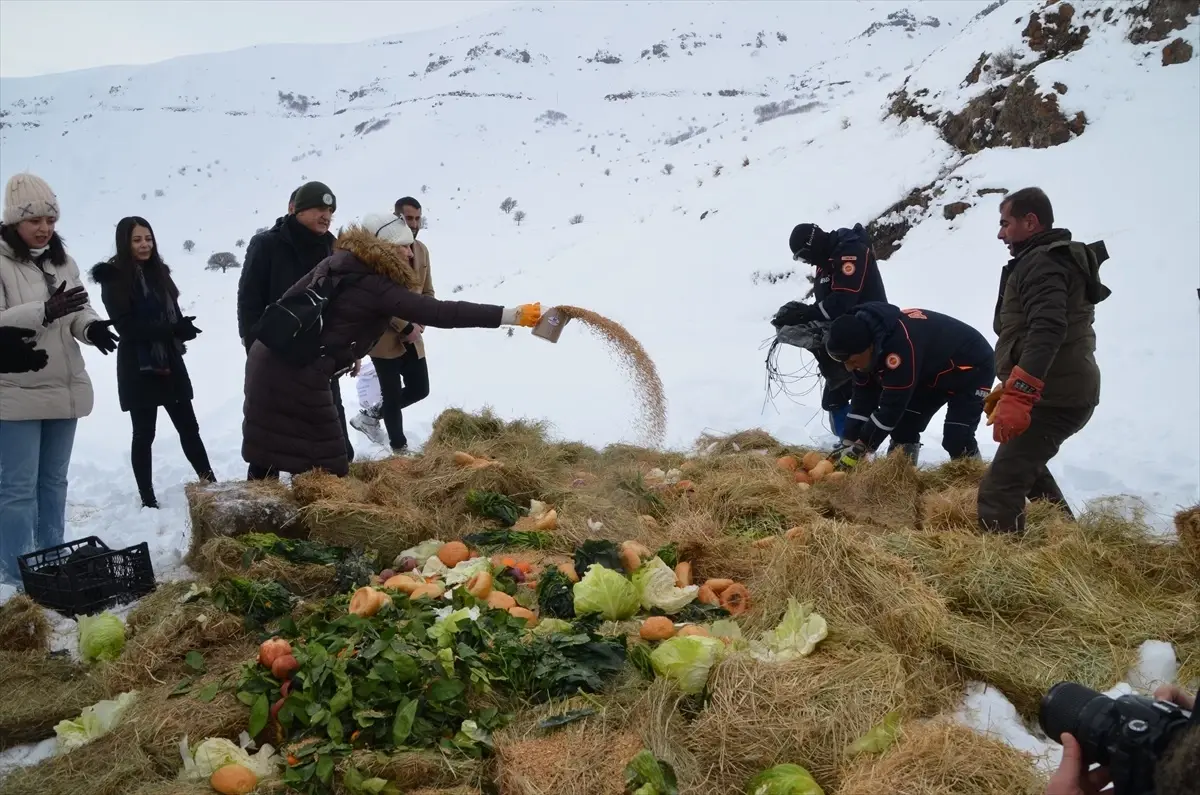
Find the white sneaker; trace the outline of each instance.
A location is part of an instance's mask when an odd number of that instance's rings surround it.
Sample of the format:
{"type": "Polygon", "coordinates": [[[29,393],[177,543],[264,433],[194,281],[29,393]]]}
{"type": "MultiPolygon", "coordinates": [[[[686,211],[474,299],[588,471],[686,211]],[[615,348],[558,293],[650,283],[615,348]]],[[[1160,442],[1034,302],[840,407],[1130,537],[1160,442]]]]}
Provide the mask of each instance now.
{"type": "Polygon", "coordinates": [[[380,421],[368,415],[364,412],[360,410],[355,416],[350,419],[349,424],[354,428],[368,437],[369,440],[378,445],[386,445],[388,442],[386,430],[381,426],[380,421]]]}

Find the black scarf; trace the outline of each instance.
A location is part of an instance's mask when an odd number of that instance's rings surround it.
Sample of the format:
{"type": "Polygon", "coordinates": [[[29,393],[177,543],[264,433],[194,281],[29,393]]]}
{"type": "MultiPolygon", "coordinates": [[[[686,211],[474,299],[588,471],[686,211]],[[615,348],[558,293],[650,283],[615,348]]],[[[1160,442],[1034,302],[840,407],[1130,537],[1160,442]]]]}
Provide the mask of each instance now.
{"type": "MultiPolygon", "coordinates": [[[[132,311],[136,319],[149,323],[162,324],[173,327],[178,318],[174,301],[165,294],[152,289],[146,280],[143,268],[136,265],[136,282],[132,298],[132,311]]],[[[172,345],[177,353],[182,353],[182,344],[173,337],[169,341],[161,340],[142,341],[138,343],[137,350],[139,371],[144,374],[164,376],[170,375],[171,350],[167,346],[172,345]]]]}

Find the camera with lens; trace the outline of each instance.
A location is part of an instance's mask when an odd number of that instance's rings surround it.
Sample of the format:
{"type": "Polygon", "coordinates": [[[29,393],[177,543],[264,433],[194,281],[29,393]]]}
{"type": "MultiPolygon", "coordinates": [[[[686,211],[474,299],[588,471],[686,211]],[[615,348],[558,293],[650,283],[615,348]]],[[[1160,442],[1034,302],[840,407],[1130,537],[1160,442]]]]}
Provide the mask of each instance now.
{"type": "Polygon", "coordinates": [[[1112,779],[1114,795],[1155,795],[1155,769],[1173,742],[1193,723],[1192,713],[1170,702],[1137,695],[1125,695],[1114,699],[1079,683],[1061,682],[1050,689],[1041,700],[1039,722],[1043,731],[1057,742],[1063,733],[1070,733],[1080,744],[1085,768],[1097,763],[1107,767],[1112,779]]]}

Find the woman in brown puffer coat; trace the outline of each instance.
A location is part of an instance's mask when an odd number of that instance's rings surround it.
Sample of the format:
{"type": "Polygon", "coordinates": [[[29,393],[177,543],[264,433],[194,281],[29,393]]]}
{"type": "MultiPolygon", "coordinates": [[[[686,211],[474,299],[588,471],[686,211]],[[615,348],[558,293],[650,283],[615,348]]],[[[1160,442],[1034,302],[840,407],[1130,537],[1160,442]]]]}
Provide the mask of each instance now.
{"type": "Polygon", "coordinates": [[[502,325],[534,326],[540,318],[540,304],[526,304],[512,308],[458,301],[443,301],[410,291],[416,277],[410,265],[412,237],[403,219],[389,215],[370,215],[340,234],[332,255],[286,292],[285,297],[301,293],[325,275],[348,275],[325,309],[320,342],[326,353],[307,366],[293,366],[257,340],[249,351],[246,368],[242,455],[250,467],[250,479],[277,477],[280,471],[295,474],[319,468],[342,477],[350,472],[345,441],[329,383],[334,374],[351,368],[381,338],[393,316],[434,328],[496,328],[502,325]]]}

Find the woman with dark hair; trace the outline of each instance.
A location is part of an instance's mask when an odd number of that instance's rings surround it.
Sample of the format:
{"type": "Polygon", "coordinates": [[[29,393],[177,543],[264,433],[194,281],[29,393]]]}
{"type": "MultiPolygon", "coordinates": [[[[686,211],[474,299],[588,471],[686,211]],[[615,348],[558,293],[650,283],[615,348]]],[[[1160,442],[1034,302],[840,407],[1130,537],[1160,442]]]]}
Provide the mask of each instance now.
{"type": "Polygon", "coordinates": [[[130,413],[133,428],[131,462],[142,503],[147,508],[158,508],[152,480],[152,444],[155,436],[158,407],[164,407],[179,435],[183,451],[200,480],[215,481],[191,402],[194,393],[184,362],[185,342],[195,339],[201,331],[193,325],[193,316],[183,316],[178,303],[179,292],[157,248],[153,230],[144,217],[124,217],[116,226],[116,256],[93,267],[91,277],[101,285],[103,302],[120,336],[117,352],[118,395],[121,409],[130,413]]]}
{"type": "Polygon", "coordinates": [[[78,419],[92,413],[94,396],[79,343],[92,345],[106,354],[116,349],[117,339],[90,306],[76,263],[67,253],[55,227],[60,215],[59,202],[48,184],[32,174],[16,174],[5,186],[0,234],[0,325],[33,331],[35,347],[46,354],[44,366],[21,372],[0,373],[0,581],[19,582],[18,556],[64,542],[68,471],[78,419]]]}

